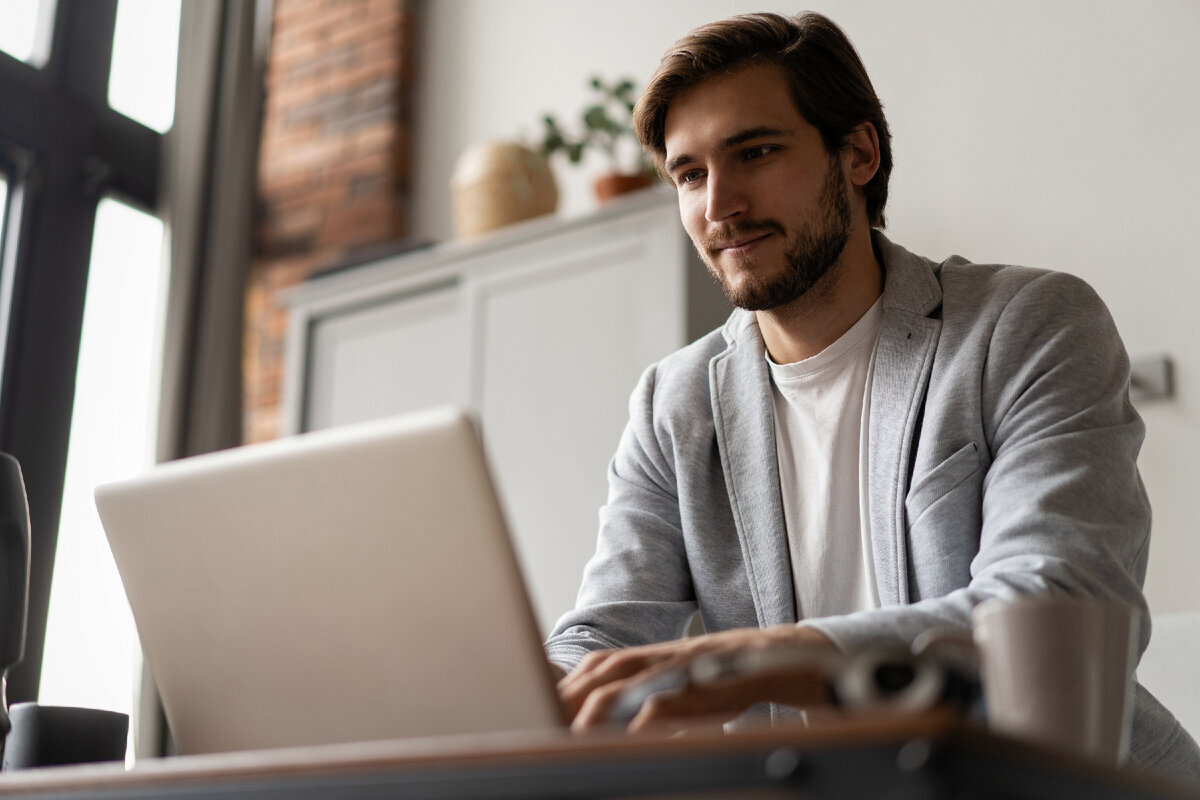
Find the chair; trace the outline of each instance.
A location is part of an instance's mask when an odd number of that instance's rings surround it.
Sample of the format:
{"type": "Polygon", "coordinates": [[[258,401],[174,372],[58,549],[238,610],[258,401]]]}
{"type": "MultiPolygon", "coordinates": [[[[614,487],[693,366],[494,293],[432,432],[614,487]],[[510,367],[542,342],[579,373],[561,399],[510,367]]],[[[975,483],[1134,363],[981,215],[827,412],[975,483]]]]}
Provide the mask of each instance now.
{"type": "Polygon", "coordinates": [[[6,693],[7,672],[23,658],[26,629],[30,555],[30,539],[28,506],[20,467],[16,459],[5,453],[0,453],[0,747],[11,728],[6,693]]]}
{"type": "Polygon", "coordinates": [[[42,706],[35,703],[19,703],[9,710],[5,688],[8,670],[23,659],[27,617],[30,550],[30,528],[27,500],[21,471],[17,459],[0,452],[0,749],[3,755],[1,771],[31,767],[120,759],[124,756],[128,725],[128,715],[96,709],[42,706]]]}

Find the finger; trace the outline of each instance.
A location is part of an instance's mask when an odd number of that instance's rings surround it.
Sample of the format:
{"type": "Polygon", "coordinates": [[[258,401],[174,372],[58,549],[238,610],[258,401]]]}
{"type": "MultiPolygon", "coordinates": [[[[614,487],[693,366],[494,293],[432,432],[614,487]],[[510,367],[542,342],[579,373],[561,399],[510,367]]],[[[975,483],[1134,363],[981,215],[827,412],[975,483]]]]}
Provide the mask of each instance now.
{"type": "Polygon", "coordinates": [[[660,650],[638,648],[621,651],[605,651],[587,659],[558,686],[559,695],[570,716],[576,716],[588,697],[600,688],[639,676],[670,658],[668,653],[660,650]]]}
{"type": "Polygon", "coordinates": [[[618,651],[597,651],[587,655],[574,670],[557,683],[557,687],[560,695],[565,701],[577,695],[586,695],[587,689],[601,679],[612,666],[606,667],[618,651]]]}
{"type": "Polygon", "coordinates": [[[661,661],[642,670],[631,676],[605,684],[594,689],[583,702],[575,719],[575,730],[582,730],[600,725],[617,724],[623,725],[636,714],[646,697],[655,693],[676,688],[686,679],[685,661],[680,657],[661,661]]]}
{"type": "Polygon", "coordinates": [[[614,649],[597,650],[588,653],[568,676],[569,679],[576,680],[609,666],[611,661],[623,662],[627,660],[644,660],[649,663],[677,653],[684,642],[673,640],[672,641],[614,649]]]}
{"type": "Polygon", "coordinates": [[[674,729],[687,728],[687,722],[702,718],[717,719],[723,722],[733,718],[757,702],[752,691],[740,684],[718,687],[686,687],[676,690],[661,692],[650,696],[628,725],[628,732],[635,733],[667,725],[674,729]]]}
{"type": "Polygon", "coordinates": [[[561,689],[569,687],[580,680],[583,676],[592,671],[614,651],[594,651],[586,655],[566,676],[559,680],[557,685],[561,689]]]}
{"type": "Polygon", "coordinates": [[[632,658],[623,653],[611,652],[595,659],[590,659],[584,663],[564,681],[558,687],[560,697],[569,714],[573,718],[577,716],[585,701],[598,689],[632,677],[640,673],[645,666],[640,658],[632,658]]]}
{"type": "Polygon", "coordinates": [[[627,687],[637,682],[633,680],[619,680],[599,687],[583,697],[572,718],[571,730],[576,733],[580,733],[597,728],[611,725],[610,718],[612,706],[627,687]]]}
{"type": "Polygon", "coordinates": [[[776,702],[799,707],[811,707],[828,703],[828,696],[824,680],[820,674],[812,671],[783,671],[738,678],[732,678],[705,685],[692,684],[678,691],[655,694],[649,697],[628,727],[631,733],[668,722],[703,717],[730,720],[757,703],[776,702]]]}

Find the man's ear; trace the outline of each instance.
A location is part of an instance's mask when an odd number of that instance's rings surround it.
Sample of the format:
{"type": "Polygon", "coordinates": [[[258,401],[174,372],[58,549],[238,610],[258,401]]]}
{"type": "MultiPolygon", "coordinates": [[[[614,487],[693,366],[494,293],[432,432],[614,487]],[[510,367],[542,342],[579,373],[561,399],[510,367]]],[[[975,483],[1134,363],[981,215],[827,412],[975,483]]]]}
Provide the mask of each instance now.
{"type": "Polygon", "coordinates": [[[881,158],[878,134],[873,124],[865,122],[852,129],[843,140],[843,164],[847,171],[847,180],[856,187],[865,186],[875,175],[879,168],[881,158]]]}

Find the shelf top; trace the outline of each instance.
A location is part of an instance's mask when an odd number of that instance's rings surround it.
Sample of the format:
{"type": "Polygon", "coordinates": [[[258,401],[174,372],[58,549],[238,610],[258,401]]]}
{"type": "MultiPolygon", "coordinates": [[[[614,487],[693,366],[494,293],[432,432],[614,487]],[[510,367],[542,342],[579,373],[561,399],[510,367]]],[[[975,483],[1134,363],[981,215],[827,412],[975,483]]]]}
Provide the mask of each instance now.
{"type": "Polygon", "coordinates": [[[285,306],[293,308],[347,293],[393,278],[397,278],[428,270],[440,264],[465,260],[473,256],[502,251],[551,236],[588,228],[622,218],[675,206],[675,193],[664,185],[620,196],[591,213],[570,217],[547,215],[518,223],[468,239],[457,239],[413,248],[394,254],[335,269],[315,275],[303,283],[280,292],[280,300],[285,306]]]}

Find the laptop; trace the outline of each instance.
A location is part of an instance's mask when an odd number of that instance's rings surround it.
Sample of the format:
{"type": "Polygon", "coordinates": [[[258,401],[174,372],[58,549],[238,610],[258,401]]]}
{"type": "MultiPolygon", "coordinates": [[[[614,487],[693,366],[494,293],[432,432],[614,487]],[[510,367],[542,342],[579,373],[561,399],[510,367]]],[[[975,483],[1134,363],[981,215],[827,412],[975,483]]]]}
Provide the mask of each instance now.
{"type": "Polygon", "coordinates": [[[96,502],[176,744],[185,754],[221,752],[436,735],[561,728],[566,723],[474,419],[459,409],[438,408],[167,463],[138,478],[97,488],[96,502]]]}

